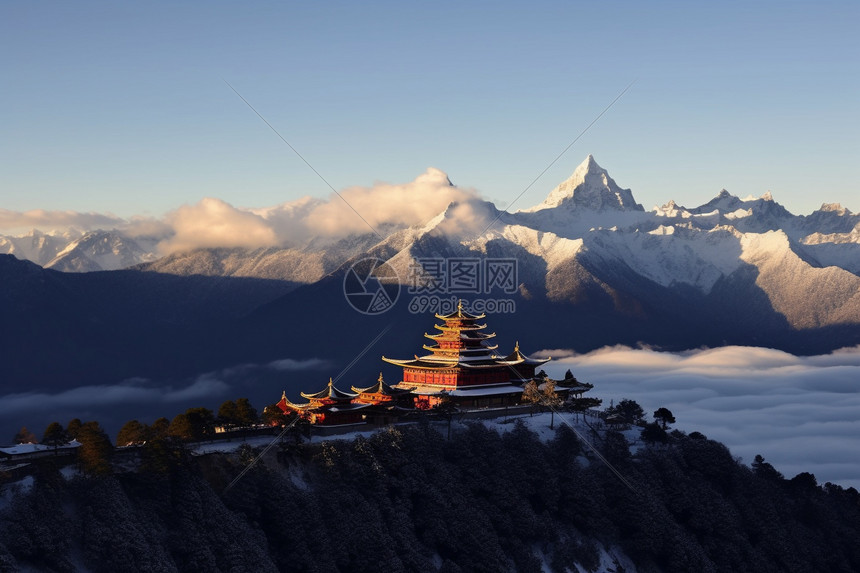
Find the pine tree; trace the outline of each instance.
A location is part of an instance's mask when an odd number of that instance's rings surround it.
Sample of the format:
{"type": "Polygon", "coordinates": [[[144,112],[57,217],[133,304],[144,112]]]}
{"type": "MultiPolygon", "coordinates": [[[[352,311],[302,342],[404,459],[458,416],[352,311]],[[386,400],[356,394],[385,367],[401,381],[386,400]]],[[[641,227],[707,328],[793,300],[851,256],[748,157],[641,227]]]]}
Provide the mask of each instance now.
{"type": "Polygon", "coordinates": [[[643,441],[651,443],[659,442],[664,443],[668,441],[668,435],[665,430],[657,422],[653,422],[646,425],[641,431],[640,436],[643,441]]]}
{"type": "Polygon", "coordinates": [[[229,427],[239,425],[239,416],[236,403],[231,400],[228,400],[221,404],[218,410],[217,419],[218,423],[226,427],[229,427]]]}
{"type": "Polygon", "coordinates": [[[192,439],[196,440],[200,440],[215,433],[214,432],[215,417],[212,411],[203,407],[189,408],[185,413],[188,418],[192,428],[192,439]]]}
{"type": "Polygon", "coordinates": [[[15,434],[14,439],[14,443],[19,444],[34,444],[39,442],[35,434],[24,426],[15,434]]]}
{"type": "Polygon", "coordinates": [[[82,426],[82,421],[78,418],[73,418],[68,424],[66,428],[66,433],[69,440],[76,440],[79,432],[82,426]]]}
{"type": "Polygon", "coordinates": [[[130,420],[119,431],[116,442],[117,446],[121,446],[140,445],[147,441],[149,431],[148,427],[137,420],[130,420]]]}
{"type": "Polygon", "coordinates": [[[659,407],[653,414],[655,420],[659,420],[662,424],[663,431],[667,429],[668,424],[676,422],[675,418],[670,410],[664,407],[659,407]]]}
{"type": "Polygon", "coordinates": [[[609,415],[616,415],[620,417],[625,424],[633,425],[641,422],[644,415],[644,411],[640,405],[633,400],[627,399],[622,399],[617,405],[608,407],[606,413],[609,415]]]}
{"type": "Polygon", "coordinates": [[[78,440],[81,444],[78,450],[78,460],[83,470],[91,475],[108,475],[111,471],[109,458],[112,450],[112,446],[107,435],[95,420],[82,425],[78,434],[78,440]]]}
{"type": "Polygon", "coordinates": [[[160,417],[154,421],[152,425],[149,428],[150,439],[162,439],[168,437],[168,430],[171,422],[165,417],[160,417]]]}
{"type": "Polygon", "coordinates": [[[240,398],[236,400],[237,419],[240,425],[245,426],[249,426],[257,424],[259,421],[259,417],[255,408],[252,406],[247,398],[240,398]]]}
{"type": "Polygon", "coordinates": [[[192,423],[188,415],[184,413],[175,416],[170,423],[167,434],[168,436],[182,440],[191,440],[194,436],[192,423]]]}
{"type": "Polygon", "coordinates": [[[69,441],[67,435],[66,430],[57,422],[53,422],[48,425],[43,435],[41,443],[46,445],[53,446],[55,450],[61,445],[65,444],[69,441]]]}

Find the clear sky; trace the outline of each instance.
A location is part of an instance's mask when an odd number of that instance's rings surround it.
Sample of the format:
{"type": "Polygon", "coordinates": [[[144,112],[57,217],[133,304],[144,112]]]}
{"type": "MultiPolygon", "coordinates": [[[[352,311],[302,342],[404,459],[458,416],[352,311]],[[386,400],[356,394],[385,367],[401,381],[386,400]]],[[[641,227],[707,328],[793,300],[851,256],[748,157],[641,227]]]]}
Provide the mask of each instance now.
{"type": "Polygon", "coordinates": [[[589,153],[647,209],[672,199],[688,207],[703,203],[725,188],[738,196],[768,192],[795,214],[809,213],[827,200],[860,212],[860,2],[471,2],[183,3],[7,2],[0,7],[0,209],[56,209],[154,215],[213,196],[238,206],[263,207],[310,195],[324,198],[331,192],[223,83],[228,80],[336,187],[411,181],[431,166],[444,170],[456,184],[474,188],[502,205],[508,203],[635,78],[635,85],[513,208],[535,205],[589,153]]]}

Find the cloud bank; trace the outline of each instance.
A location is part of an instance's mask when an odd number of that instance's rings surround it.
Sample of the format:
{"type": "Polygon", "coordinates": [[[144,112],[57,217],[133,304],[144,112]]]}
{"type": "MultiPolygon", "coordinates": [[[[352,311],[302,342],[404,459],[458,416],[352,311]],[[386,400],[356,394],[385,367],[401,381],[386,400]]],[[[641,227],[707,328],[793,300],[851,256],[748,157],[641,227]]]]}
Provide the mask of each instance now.
{"type": "Polygon", "coordinates": [[[0,234],[37,228],[43,231],[77,229],[86,231],[96,229],[117,229],[133,238],[145,236],[159,240],[159,250],[164,254],[201,248],[234,247],[252,248],[299,245],[313,237],[333,239],[376,231],[384,235],[392,229],[423,224],[444,210],[449,204],[479,197],[475,190],[455,187],[441,170],[430,168],[411,182],[399,184],[380,182],[369,187],[351,186],[325,199],[308,197],[265,208],[241,208],[217,198],[207,197],[192,205],[184,205],[166,214],[162,218],[138,217],[123,219],[107,214],[39,210],[18,212],[0,209],[0,234]]]}
{"type": "MultiPolygon", "coordinates": [[[[814,473],[820,483],[830,482],[860,488],[860,368],[860,346],[841,350],[825,355],[802,357],[771,349],[735,346],[673,353],[617,346],[600,349],[584,355],[571,354],[547,364],[546,370],[552,376],[562,376],[569,367],[577,378],[594,384],[593,395],[604,399],[605,406],[624,398],[636,399],[649,415],[662,406],[669,408],[677,419],[676,427],[687,432],[698,431],[725,444],[748,465],[758,453],[789,478],[803,471],[814,473]]],[[[557,357],[560,351],[544,351],[557,357]]]]}
{"type": "Polygon", "coordinates": [[[0,208],[0,232],[14,232],[20,230],[27,231],[34,228],[46,230],[75,228],[79,229],[110,228],[122,226],[128,223],[125,219],[109,214],[103,214],[92,212],[86,212],[47,210],[39,209],[20,212],[0,208]]]}

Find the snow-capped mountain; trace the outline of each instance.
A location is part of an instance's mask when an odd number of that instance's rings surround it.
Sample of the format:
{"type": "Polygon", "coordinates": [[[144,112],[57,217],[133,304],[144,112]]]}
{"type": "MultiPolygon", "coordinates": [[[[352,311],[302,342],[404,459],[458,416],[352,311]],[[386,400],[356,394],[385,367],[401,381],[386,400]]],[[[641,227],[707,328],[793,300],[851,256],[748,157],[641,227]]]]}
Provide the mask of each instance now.
{"type": "MultiPolygon", "coordinates": [[[[511,214],[475,197],[456,200],[421,226],[384,229],[382,241],[372,232],[336,241],[318,239],[291,248],[245,249],[205,249],[172,255],[122,271],[95,273],[61,273],[0,255],[4,288],[0,290],[0,324],[28,324],[28,329],[0,331],[5,367],[22,384],[78,378],[112,380],[131,376],[188,374],[253,362],[314,356],[344,366],[396,322],[380,349],[408,356],[416,343],[403,333],[426,327],[426,309],[412,309],[407,287],[389,313],[370,317],[351,310],[343,293],[344,277],[352,262],[369,255],[390,263],[405,288],[427,271],[426,260],[482,260],[492,258],[516,260],[516,287],[503,293],[443,293],[439,298],[513,299],[516,311],[493,313],[492,325],[499,330],[501,347],[512,347],[514,340],[501,340],[508,333],[519,335],[534,349],[573,348],[582,352],[613,344],[645,344],[674,349],[731,344],[767,346],[798,353],[824,352],[860,343],[860,217],[847,209],[829,204],[808,216],[794,216],[769,196],[741,199],[723,191],[702,206],[687,208],[673,201],[647,212],[641,209],[630,191],[621,189],[590,156],[569,180],[538,206],[511,214]],[[95,361],[91,348],[112,348],[118,360],[95,361]]],[[[123,235],[104,232],[77,237],[47,263],[52,267],[82,270],[132,264],[150,247],[135,250],[123,235]]],[[[33,233],[26,241],[6,242],[20,255],[29,244],[50,245],[50,240],[33,233]]],[[[373,361],[355,368],[379,368],[373,361]]]]}
{"type": "Polygon", "coordinates": [[[543,202],[523,212],[533,212],[557,208],[572,209],[585,209],[593,211],[613,210],[618,211],[644,211],[643,207],[635,201],[630,189],[621,189],[607,172],[597,164],[591,154],[574,171],[570,178],[560,184],[552,190],[543,202]]]}
{"type": "Polygon", "coordinates": [[[724,190],[703,205],[688,208],[672,201],[646,212],[635,200],[631,190],[620,187],[590,155],[538,205],[511,213],[499,210],[492,203],[473,197],[456,201],[424,224],[406,228],[392,225],[381,229],[385,238],[369,233],[336,240],[319,237],[294,247],[197,249],[154,260],[155,240],[142,244],[118,232],[98,231],[75,237],[62,249],[57,246],[63,238],[36,233],[0,243],[10,253],[39,260],[48,268],[70,271],[104,270],[135,266],[139,270],[185,276],[236,277],[285,281],[293,288],[319,283],[359,258],[370,255],[389,262],[406,285],[423,259],[497,257],[517,260],[520,296],[557,305],[601,304],[625,316],[647,317],[666,310],[692,316],[706,314],[716,321],[725,320],[733,313],[745,313],[744,320],[759,320],[780,328],[811,329],[860,323],[860,216],[838,205],[827,205],[807,216],[794,216],[769,194],[741,199],[724,190]]]}
{"type": "Polygon", "coordinates": [[[70,242],[47,263],[43,267],[68,272],[86,272],[106,270],[116,270],[129,267],[144,262],[155,260],[157,256],[151,251],[145,250],[134,240],[115,231],[105,231],[100,230],[89,232],[70,242]]]}
{"type": "Polygon", "coordinates": [[[854,214],[837,206],[825,206],[808,217],[793,216],[768,193],[759,198],[740,199],[723,190],[710,202],[695,208],[681,207],[672,201],[647,213],[636,203],[630,190],[620,188],[590,155],[567,181],[556,187],[540,205],[514,213],[499,212],[492,204],[477,200],[454,204],[423,227],[404,230],[383,241],[371,253],[388,261],[402,277],[408,276],[422,258],[488,256],[517,259],[523,291],[561,303],[582,301],[586,291],[603,292],[623,307],[631,302],[653,299],[656,291],[674,292],[681,288],[688,296],[702,298],[724,296],[725,285],[743,282],[747,288],[764,295],[770,306],[794,328],[814,328],[842,324],[860,324],[860,243],[854,214]],[[831,230],[856,226],[850,233],[808,234],[815,222],[831,230]]]}
{"type": "Polygon", "coordinates": [[[46,233],[33,229],[27,234],[16,236],[0,236],[0,254],[11,254],[22,260],[29,260],[43,266],[47,264],[72,241],[80,237],[83,232],[69,231],[63,234],[55,233],[46,233]]]}
{"type": "Polygon", "coordinates": [[[313,283],[340,266],[345,260],[366,252],[380,240],[375,234],[368,233],[334,241],[313,241],[299,248],[281,248],[275,247],[255,249],[232,248],[202,249],[175,253],[149,263],[138,265],[139,270],[185,276],[191,275],[257,278],[292,282],[298,285],[313,283]]]}
{"type": "Polygon", "coordinates": [[[85,232],[72,229],[62,233],[55,232],[45,233],[35,229],[24,235],[14,236],[0,236],[0,254],[11,254],[22,260],[28,260],[47,268],[67,272],[84,272],[108,270],[117,270],[157,259],[157,239],[146,237],[132,238],[117,230],[100,230],[85,232]]]}

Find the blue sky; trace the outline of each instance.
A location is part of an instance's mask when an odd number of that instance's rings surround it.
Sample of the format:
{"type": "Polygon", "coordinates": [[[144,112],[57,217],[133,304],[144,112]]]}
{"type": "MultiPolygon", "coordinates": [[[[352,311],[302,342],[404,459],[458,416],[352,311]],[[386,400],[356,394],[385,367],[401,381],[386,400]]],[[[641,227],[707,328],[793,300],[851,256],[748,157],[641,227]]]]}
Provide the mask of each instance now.
{"type": "Polygon", "coordinates": [[[859,212],[858,171],[860,152],[860,4],[851,2],[712,3],[652,2],[427,3],[413,7],[400,2],[337,3],[10,3],[0,7],[0,158],[0,208],[12,210],[48,209],[156,215],[206,197],[218,197],[237,206],[262,207],[310,195],[325,198],[331,191],[225,86],[225,78],[336,187],[410,181],[432,166],[444,170],[456,184],[472,188],[505,206],[635,78],[633,87],[513,208],[535,205],[589,153],[647,208],[673,199],[689,207],[703,203],[725,188],[739,197],[769,191],[793,213],[809,213],[827,200],[859,212]]]}

